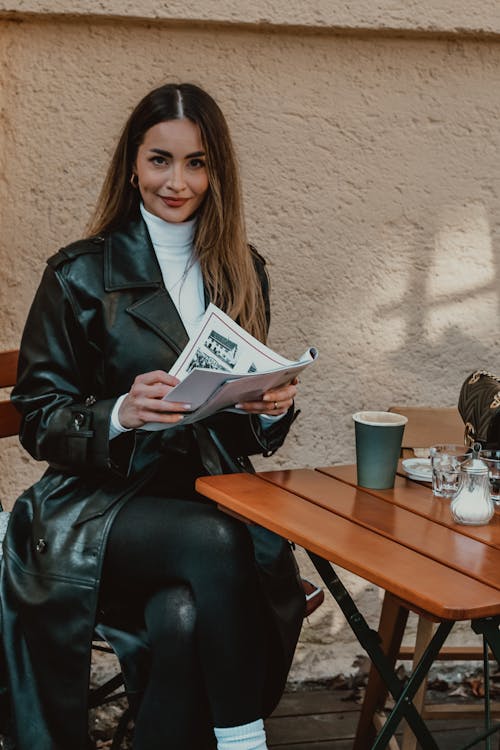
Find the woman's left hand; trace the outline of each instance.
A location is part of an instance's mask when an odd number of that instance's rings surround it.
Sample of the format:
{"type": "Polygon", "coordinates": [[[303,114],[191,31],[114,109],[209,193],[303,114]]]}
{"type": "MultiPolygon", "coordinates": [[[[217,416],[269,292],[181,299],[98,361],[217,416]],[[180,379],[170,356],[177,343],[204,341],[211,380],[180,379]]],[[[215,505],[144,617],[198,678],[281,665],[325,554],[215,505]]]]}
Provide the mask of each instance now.
{"type": "Polygon", "coordinates": [[[236,407],[244,410],[249,413],[276,416],[284,414],[293,404],[297,391],[298,378],[295,378],[288,384],[265,392],[259,401],[239,403],[236,407]]]}

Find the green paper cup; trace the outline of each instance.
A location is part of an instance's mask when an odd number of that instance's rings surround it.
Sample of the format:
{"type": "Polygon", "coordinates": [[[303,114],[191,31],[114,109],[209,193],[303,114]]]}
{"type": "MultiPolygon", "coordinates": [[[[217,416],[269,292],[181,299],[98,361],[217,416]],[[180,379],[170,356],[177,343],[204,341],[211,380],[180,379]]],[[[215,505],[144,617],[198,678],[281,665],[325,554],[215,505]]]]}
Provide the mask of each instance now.
{"type": "Polygon", "coordinates": [[[376,489],[388,489],[394,487],[394,481],[401,450],[402,439],[407,417],[391,412],[363,411],[354,414],[357,468],[357,482],[359,486],[376,489]]]}

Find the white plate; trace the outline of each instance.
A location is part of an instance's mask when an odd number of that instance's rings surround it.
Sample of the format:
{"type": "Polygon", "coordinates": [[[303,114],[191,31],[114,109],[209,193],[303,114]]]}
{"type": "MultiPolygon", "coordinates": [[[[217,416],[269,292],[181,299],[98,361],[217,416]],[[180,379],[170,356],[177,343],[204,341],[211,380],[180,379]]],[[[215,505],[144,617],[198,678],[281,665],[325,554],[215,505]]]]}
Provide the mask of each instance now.
{"type": "Polygon", "coordinates": [[[430,459],[418,458],[411,458],[402,460],[402,465],[405,471],[411,479],[414,479],[420,481],[432,481],[432,468],[430,459]]]}

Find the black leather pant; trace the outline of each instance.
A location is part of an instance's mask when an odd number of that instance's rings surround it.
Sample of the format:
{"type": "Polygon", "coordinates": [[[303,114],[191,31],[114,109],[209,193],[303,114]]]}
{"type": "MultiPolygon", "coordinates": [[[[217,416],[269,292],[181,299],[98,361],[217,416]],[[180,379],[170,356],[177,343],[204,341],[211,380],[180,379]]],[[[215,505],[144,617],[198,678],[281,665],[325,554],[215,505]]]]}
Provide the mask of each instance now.
{"type": "Polygon", "coordinates": [[[116,603],[132,621],[143,618],[152,650],[150,678],[136,721],[135,750],[189,750],[203,746],[195,736],[200,728],[200,713],[206,705],[212,726],[234,726],[247,723],[261,717],[266,665],[266,643],[264,609],[258,582],[252,543],[246,526],[218,510],[213,504],[195,496],[191,499],[145,496],[132,499],[120,510],[111,529],[104,562],[101,604],[116,603]]]}

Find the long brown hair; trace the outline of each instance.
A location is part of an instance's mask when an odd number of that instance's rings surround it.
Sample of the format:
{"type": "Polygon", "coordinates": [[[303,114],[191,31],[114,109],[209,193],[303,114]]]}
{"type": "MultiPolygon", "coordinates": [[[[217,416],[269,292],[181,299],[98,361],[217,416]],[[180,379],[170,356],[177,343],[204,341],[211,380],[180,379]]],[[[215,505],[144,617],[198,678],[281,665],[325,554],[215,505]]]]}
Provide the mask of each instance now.
{"type": "Polygon", "coordinates": [[[106,175],[94,214],[88,228],[89,235],[100,234],[122,228],[131,220],[140,216],[140,194],[130,181],[138,150],[148,130],[159,122],[187,118],[199,126],[206,159],[209,187],[204,201],[199,210],[194,242],[196,257],[200,265],[204,281],[213,302],[260,340],[265,341],[267,330],[266,318],[261,286],[246,236],[242,206],[239,176],[234,150],[226,121],[219,107],[209,94],[194,84],[165,84],[147,94],[134,109],[123,129],[106,175]]]}

